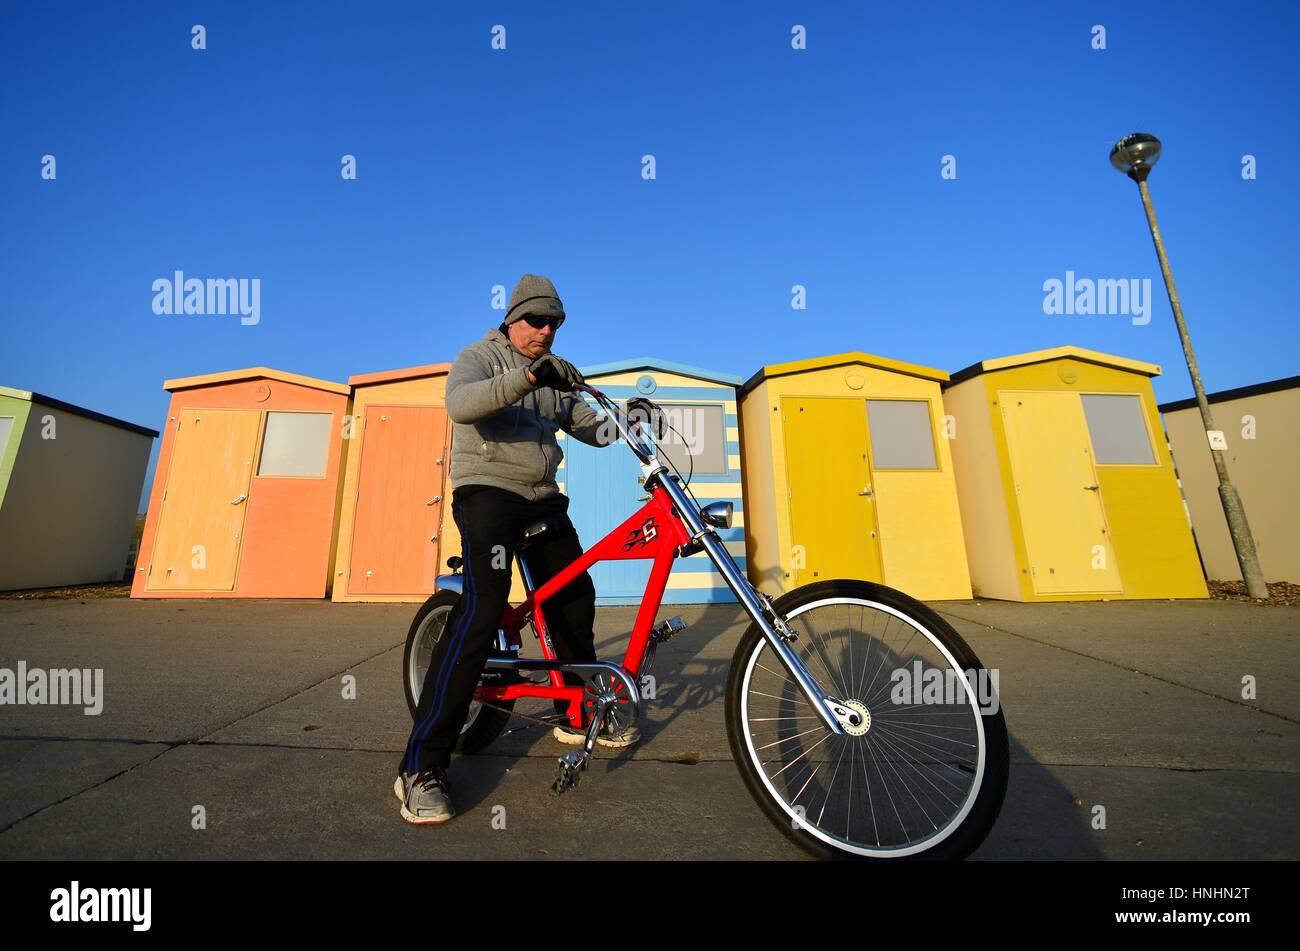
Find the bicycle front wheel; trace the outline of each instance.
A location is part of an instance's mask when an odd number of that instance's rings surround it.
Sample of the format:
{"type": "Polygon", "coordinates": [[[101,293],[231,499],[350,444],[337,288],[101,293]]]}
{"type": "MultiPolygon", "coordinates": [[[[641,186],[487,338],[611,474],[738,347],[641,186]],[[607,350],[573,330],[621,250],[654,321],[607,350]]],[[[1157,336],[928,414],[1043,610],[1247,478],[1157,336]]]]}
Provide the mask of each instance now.
{"type": "Polygon", "coordinates": [[[992,677],[953,628],[925,605],[893,589],[863,581],[833,580],[800,587],[774,602],[798,638],[790,645],[824,692],[857,714],[857,723],[839,737],[825,725],[755,624],[743,635],[734,656],[727,689],[727,726],[732,752],[749,791],[771,820],[799,845],[824,858],[886,859],[962,859],[978,846],[995,822],[1005,793],[1009,761],[1006,730],[992,677]]]}

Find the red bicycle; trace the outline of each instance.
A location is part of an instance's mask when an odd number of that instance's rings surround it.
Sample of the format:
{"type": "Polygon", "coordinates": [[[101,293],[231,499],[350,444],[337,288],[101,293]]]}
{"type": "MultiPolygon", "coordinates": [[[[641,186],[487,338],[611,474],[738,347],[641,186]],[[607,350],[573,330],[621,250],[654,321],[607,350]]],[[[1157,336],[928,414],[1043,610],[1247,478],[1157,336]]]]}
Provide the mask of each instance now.
{"type": "MultiPolygon", "coordinates": [[[[501,734],[519,697],[558,699],[568,704],[567,723],[586,734],[583,746],[561,756],[553,789],[560,794],[575,786],[607,721],[615,732],[638,721],[642,705],[640,683],[653,662],[656,647],[684,628],[679,617],[654,625],[674,559],[704,550],[752,621],[735,649],[726,689],[726,721],[730,747],[747,789],[773,823],[801,846],[822,857],[871,859],[964,858],[980,844],[996,820],[1006,789],[1009,756],[1005,723],[988,672],[956,631],[927,606],[894,589],[858,579],[825,580],[793,589],[774,601],[751,585],[715,531],[731,525],[732,502],[699,505],[682,475],[656,449],[665,432],[663,413],[648,399],[629,400],[626,412],[593,386],[579,387],[596,401],[639,460],[649,498],[643,507],[547,582],[536,588],[521,552],[549,528],[545,521],[528,528],[517,556],[528,597],[503,615],[494,656],[489,658],[457,746],[462,753],[478,752],[501,734]],[[546,628],[546,600],[599,560],[653,559],[648,581],[622,662],[572,663],[558,660],[546,628]],[[530,625],[543,657],[520,657],[523,626],[530,625]],[[562,672],[578,674],[584,686],[566,685],[562,672]]],[[[409,629],[404,660],[406,698],[414,716],[432,650],[462,592],[458,558],[452,558],[453,574],[438,577],[438,591],[420,608],[409,629]]]]}

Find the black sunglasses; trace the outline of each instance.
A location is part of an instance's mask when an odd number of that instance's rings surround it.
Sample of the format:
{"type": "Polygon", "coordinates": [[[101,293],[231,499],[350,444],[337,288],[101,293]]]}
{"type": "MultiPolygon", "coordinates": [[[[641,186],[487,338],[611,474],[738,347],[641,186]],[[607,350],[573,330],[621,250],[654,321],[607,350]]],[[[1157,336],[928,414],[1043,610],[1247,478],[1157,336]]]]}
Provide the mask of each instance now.
{"type": "Polygon", "coordinates": [[[564,316],[558,317],[550,317],[538,315],[526,315],[522,319],[530,326],[536,329],[541,329],[549,325],[553,330],[557,330],[564,320],[564,316]]]}

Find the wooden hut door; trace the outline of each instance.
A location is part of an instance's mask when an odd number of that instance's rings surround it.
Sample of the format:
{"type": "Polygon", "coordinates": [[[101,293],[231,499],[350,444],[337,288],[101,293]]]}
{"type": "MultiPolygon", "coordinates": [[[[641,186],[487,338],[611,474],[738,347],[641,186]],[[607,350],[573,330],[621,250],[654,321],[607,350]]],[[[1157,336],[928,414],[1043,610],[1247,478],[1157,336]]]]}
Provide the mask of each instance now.
{"type": "Polygon", "coordinates": [[[1034,589],[1038,594],[1104,593],[1121,591],[1120,577],[1107,525],[1082,404],[1078,393],[1050,391],[1000,391],[998,400],[1004,422],[1014,483],[1034,589]]]}
{"type": "Polygon", "coordinates": [[[262,413],[256,410],[183,409],[175,434],[163,501],[150,561],[147,584],[148,590],[233,591],[262,413]]]}
{"type": "Polygon", "coordinates": [[[782,399],[783,424],[794,585],[837,578],[883,581],[874,492],[868,458],[868,433],[862,399],[787,397],[782,399]]]}
{"type": "Polygon", "coordinates": [[[448,468],[445,453],[449,443],[448,420],[445,408],[434,406],[370,405],[365,414],[347,587],[348,594],[371,595],[415,595],[432,593],[439,568],[439,537],[444,509],[449,511],[449,501],[444,499],[445,475],[448,468]]]}

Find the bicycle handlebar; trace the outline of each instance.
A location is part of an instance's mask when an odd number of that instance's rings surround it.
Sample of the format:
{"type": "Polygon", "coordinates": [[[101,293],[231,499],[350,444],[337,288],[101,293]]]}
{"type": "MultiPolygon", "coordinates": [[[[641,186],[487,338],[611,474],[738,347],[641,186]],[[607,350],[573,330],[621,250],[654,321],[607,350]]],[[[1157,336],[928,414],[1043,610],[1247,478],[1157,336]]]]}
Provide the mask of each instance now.
{"type": "MultiPolygon", "coordinates": [[[[640,420],[630,418],[612,399],[592,385],[584,383],[574,385],[574,390],[586,393],[594,397],[601,408],[610,414],[621,435],[643,464],[652,464],[656,459],[656,446],[651,432],[647,432],[640,420]]],[[[659,409],[654,402],[644,398],[639,399],[654,408],[659,409]]]]}

